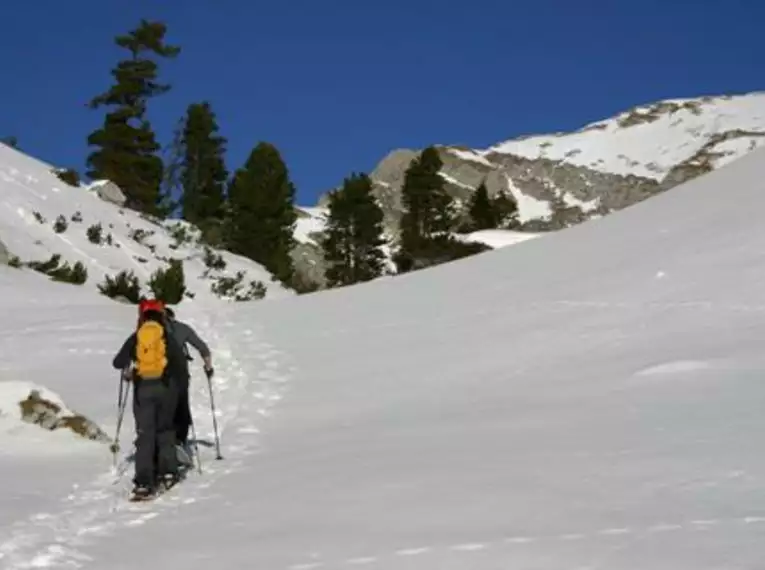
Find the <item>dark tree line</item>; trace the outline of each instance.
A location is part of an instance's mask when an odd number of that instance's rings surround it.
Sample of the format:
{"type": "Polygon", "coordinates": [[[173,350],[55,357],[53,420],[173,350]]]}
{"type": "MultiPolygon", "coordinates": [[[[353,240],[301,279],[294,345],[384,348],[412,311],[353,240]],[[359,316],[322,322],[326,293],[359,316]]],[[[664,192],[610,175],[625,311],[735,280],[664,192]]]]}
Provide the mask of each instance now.
{"type": "Polygon", "coordinates": [[[88,145],[96,148],[87,158],[88,178],[113,180],[127,196],[126,206],[144,213],[164,217],[178,210],[182,218],[198,226],[208,241],[259,262],[278,279],[288,285],[295,273],[290,255],[296,216],[294,209],[295,190],[282,157],[274,146],[264,142],[255,146],[245,164],[230,176],[225,159],[227,140],[222,136],[210,102],[202,101],[189,104],[164,155],[147,115],[150,100],[169,91],[171,86],[160,81],[158,61],[177,58],[181,49],[166,42],[167,27],[161,22],[141,20],[137,28],[115,38],[115,43],[126,51],[126,55],[111,71],[112,85],[88,104],[93,109],[106,108],[103,125],[88,136],[88,145]]]}
{"type": "MultiPolygon", "coordinates": [[[[163,22],[141,20],[137,28],[115,38],[115,42],[126,54],[111,71],[112,82],[108,89],[88,102],[92,109],[105,109],[102,125],[88,136],[88,144],[95,149],[87,156],[88,178],[113,180],[126,194],[128,208],[163,218],[175,212],[201,229],[207,243],[247,257],[263,265],[278,280],[288,285],[299,283],[291,255],[295,242],[293,238],[297,217],[294,205],[296,190],[279,150],[268,142],[257,143],[243,165],[231,172],[226,165],[227,139],[222,135],[210,101],[191,102],[181,116],[169,145],[161,147],[148,117],[150,100],[167,93],[172,87],[160,79],[160,63],[178,58],[181,48],[166,42],[167,28],[163,22]]],[[[454,232],[502,227],[515,216],[515,202],[504,194],[491,198],[483,183],[475,192],[467,212],[458,212],[440,173],[443,164],[435,147],[428,147],[412,162],[406,173],[402,193],[403,211],[393,260],[400,273],[481,252],[487,247],[454,239],[454,232]]],[[[386,238],[383,213],[374,196],[372,180],[365,174],[354,173],[344,180],[342,187],[330,194],[327,224],[321,245],[326,267],[325,275],[328,287],[343,286],[371,280],[387,272],[386,238]]]]}

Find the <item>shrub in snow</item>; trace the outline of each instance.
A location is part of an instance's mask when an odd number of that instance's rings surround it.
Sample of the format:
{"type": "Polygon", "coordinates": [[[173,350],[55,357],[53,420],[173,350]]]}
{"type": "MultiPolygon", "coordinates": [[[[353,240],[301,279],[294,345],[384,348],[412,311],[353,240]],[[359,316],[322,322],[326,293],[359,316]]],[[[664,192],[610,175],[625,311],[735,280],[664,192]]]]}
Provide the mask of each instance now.
{"type": "Polygon", "coordinates": [[[46,219],[44,218],[40,212],[36,211],[32,213],[34,214],[33,215],[37,221],[41,224],[45,224],[46,223],[46,219]]]}
{"type": "Polygon", "coordinates": [[[450,236],[439,236],[425,240],[421,240],[417,248],[408,253],[400,251],[393,256],[393,260],[399,272],[408,272],[452,261],[494,249],[487,245],[477,242],[462,242],[450,236]]]}
{"type": "Polygon", "coordinates": [[[149,282],[149,286],[155,298],[163,301],[169,304],[176,304],[181,302],[186,291],[185,282],[185,278],[182,260],[174,259],[169,261],[169,267],[166,269],[159,269],[152,274],[149,282]]]}
{"type": "Polygon", "coordinates": [[[22,264],[21,259],[17,256],[13,255],[12,257],[11,255],[8,261],[8,265],[11,267],[17,268],[21,268],[22,264]]]}
{"type": "Polygon", "coordinates": [[[86,232],[89,242],[99,245],[102,243],[102,235],[103,229],[101,223],[99,223],[89,227],[86,232]]]}
{"type": "Polygon", "coordinates": [[[148,237],[154,234],[156,232],[150,231],[152,232],[139,228],[133,229],[129,232],[129,237],[138,243],[144,246],[143,240],[148,237]]]}
{"type": "Polygon", "coordinates": [[[54,169],[54,174],[62,181],[72,186],[78,187],[80,183],[80,178],[79,174],[75,169],[54,169]]]}
{"type": "Polygon", "coordinates": [[[88,275],[87,268],[79,261],[72,267],[66,262],[61,266],[49,272],[48,274],[53,281],[81,285],[87,281],[88,275]]]}
{"type": "Polygon", "coordinates": [[[49,260],[44,262],[36,261],[29,261],[26,265],[30,268],[41,273],[47,274],[48,272],[58,267],[61,258],[60,254],[53,254],[49,260]]]}
{"type": "Polygon", "coordinates": [[[71,221],[75,223],[81,223],[83,220],[82,215],[80,211],[76,211],[71,217],[71,221]]]}
{"type": "Polygon", "coordinates": [[[170,233],[171,237],[175,240],[175,247],[172,249],[176,249],[181,245],[191,243],[193,240],[193,236],[189,230],[186,225],[178,223],[170,228],[170,233]]]}
{"type": "Polygon", "coordinates": [[[259,281],[253,280],[245,287],[243,283],[245,274],[244,271],[238,271],[235,277],[219,277],[211,286],[211,291],[215,294],[222,298],[228,298],[237,301],[246,301],[263,299],[267,292],[267,288],[265,284],[259,281]]]}
{"type": "Polygon", "coordinates": [[[224,270],[227,265],[221,254],[215,252],[209,247],[204,247],[204,262],[207,267],[211,269],[220,270],[224,270]]]}
{"type": "Polygon", "coordinates": [[[66,219],[63,215],[59,215],[54,223],[53,229],[57,233],[61,233],[65,232],[68,228],[68,223],[66,219]]]}
{"type": "Polygon", "coordinates": [[[130,303],[138,304],[141,296],[141,289],[139,280],[132,271],[123,270],[114,277],[106,276],[104,282],[98,285],[98,289],[103,295],[116,300],[123,300],[130,303]]]}
{"type": "Polygon", "coordinates": [[[42,397],[39,391],[33,389],[27,398],[19,403],[22,420],[28,423],[34,424],[51,431],[59,429],[68,429],[78,436],[94,441],[106,443],[111,443],[111,438],[93,422],[82,415],[77,413],[71,413],[65,410],[58,404],[42,397]]]}
{"type": "Polygon", "coordinates": [[[81,262],[76,262],[73,267],[67,262],[60,266],[61,254],[53,254],[50,259],[44,262],[32,261],[25,263],[28,267],[51,278],[53,281],[79,285],[84,284],[87,280],[88,275],[87,270],[81,262]]]}
{"type": "Polygon", "coordinates": [[[267,292],[267,286],[261,281],[254,280],[250,282],[247,291],[243,294],[238,294],[235,300],[240,301],[259,300],[264,298],[267,292]]]}

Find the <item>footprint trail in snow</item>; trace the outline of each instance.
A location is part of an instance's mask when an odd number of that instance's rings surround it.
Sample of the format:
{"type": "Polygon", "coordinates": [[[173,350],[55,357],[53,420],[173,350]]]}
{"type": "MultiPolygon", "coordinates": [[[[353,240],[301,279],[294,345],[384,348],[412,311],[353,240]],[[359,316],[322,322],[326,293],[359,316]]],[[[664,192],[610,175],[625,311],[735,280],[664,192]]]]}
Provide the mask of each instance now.
{"type": "MultiPolygon", "coordinates": [[[[219,479],[235,471],[258,449],[260,425],[275,403],[279,401],[293,371],[285,355],[260,338],[258,331],[243,330],[234,322],[223,323],[211,322],[202,312],[189,310],[189,317],[182,319],[195,328],[208,342],[212,351],[216,375],[212,378],[223,461],[215,461],[214,435],[208,385],[204,376],[193,368],[190,392],[190,401],[197,437],[208,445],[199,445],[203,471],[201,475],[195,470],[176,489],[150,503],[136,504],[127,502],[127,495],[132,484],[132,465],[122,464],[123,471],[116,482],[111,466],[88,483],[76,485],[71,493],[63,498],[55,511],[36,514],[11,526],[0,538],[0,567],[10,570],[26,568],[59,568],[78,567],[81,563],[91,561],[87,554],[88,545],[93,541],[148,524],[171,510],[205,500],[207,491],[214,488],[219,479]],[[247,361],[241,362],[235,355],[247,355],[247,361]]],[[[132,441],[132,434],[123,434],[122,439],[132,441]]]]}

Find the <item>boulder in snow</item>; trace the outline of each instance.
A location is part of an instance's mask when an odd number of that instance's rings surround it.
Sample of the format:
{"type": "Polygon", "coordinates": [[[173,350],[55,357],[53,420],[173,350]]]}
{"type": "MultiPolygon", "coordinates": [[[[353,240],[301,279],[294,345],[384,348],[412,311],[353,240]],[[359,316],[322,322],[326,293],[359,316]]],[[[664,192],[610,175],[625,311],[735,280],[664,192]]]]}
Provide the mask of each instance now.
{"type": "Polygon", "coordinates": [[[79,436],[94,441],[106,443],[111,443],[110,437],[93,422],[80,414],[68,410],[60,403],[43,396],[39,390],[34,389],[30,391],[26,399],[19,402],[22,420],[28,423],[34,424],[51,431],[61,429],[67,429],[79,436]]]}
{"type": "Polygon", "coordinates": [[[115,204],[123,207],[127,199],[122,190],[114,182],[107,180],[101,180],[92,183],[88,189],[95,191],[102,200],[115,204]]]}

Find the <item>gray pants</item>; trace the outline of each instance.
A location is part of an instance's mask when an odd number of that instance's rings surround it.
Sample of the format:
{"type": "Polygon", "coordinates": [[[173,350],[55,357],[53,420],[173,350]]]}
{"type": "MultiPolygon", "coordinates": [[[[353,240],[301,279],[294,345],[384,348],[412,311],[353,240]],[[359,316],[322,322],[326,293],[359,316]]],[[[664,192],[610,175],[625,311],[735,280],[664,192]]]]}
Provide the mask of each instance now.
{"type": "Polygon", "coordinates": [[[135,484],[153,487],[158,476],[177,473],[178,468],[175,445],[174,417],[178,399],[178,391],[173,382],[167,384],[158,380],[143,381],[138,379],[135,383],[133,409],[137,433],[135,463],[135,484]],[[157,468],[155,473],[155,456],[157,460],[157,468]]]}

